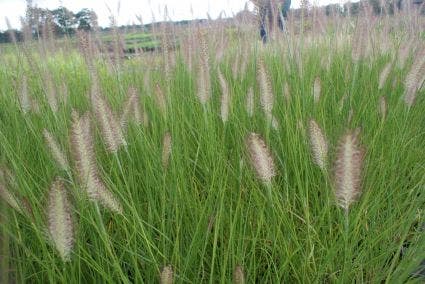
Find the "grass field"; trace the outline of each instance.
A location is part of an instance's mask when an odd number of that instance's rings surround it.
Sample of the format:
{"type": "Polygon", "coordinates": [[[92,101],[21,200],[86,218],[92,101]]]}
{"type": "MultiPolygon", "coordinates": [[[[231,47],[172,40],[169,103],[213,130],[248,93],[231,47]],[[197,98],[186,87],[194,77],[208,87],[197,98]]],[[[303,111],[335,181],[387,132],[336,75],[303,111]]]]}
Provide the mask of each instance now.
{"type": "MultiPolygon", "coordinates": [[[[236,25],[230,39],[224,25],[190,26],[178,36],[180,49],[166,49],[125,60],[118,55],[112,59],[98,53],[88,37],[79,38],[80,49],[69,52],[46,42],[34,43],[47,48],[28,48],[30,43],[19,44],[14,50],[4,48],[0,61],[0,283],[232,283],[419,283],[424,280],[414,275],[425,256],[424,215],[425,189],[425,104],[423,83],[425,71],[425,41],[413,26],[424,24],[424,18],[411,14],[391,17],[321,18],[321,24],[304,31],[303,21],[289,21],[287,31],[265,45],[259,42],[256,25],[236,25]]],[[[167,32],[157,31],[162,44],[167,44],[167,32]]]]}
{"type": "MultiPolygon", "coordinates": [[[[127,50],[140,48],[141,49],[150,49],[159,48],[161,43],[157,40],[155,39],[153,34],[144,32],[131,32],[123,35],[123,40],[125,44],[125,47],[127,50]]],[[[115,40],[113,35],[109,34],[106,34],[101,37],[105,44],[108,45],[112,45],[114,41],[115,40]]]]}

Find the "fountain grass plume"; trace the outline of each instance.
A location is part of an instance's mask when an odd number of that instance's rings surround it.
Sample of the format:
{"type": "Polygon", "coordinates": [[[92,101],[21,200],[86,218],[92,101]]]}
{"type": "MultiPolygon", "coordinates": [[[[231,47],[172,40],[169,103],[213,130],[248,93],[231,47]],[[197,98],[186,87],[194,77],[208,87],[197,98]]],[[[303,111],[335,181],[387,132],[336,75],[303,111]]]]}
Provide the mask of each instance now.
{"type": "Polygon", "coordinates": [[[167,265],[166,267],[165,265],[161,271],[160,276],[160,284],[173,284],[174,282],[174,273],[173,268],[171,265],[167,265]]]}
{"type": "Polygon", "coordinates": [[[43,134],[46,144],[49,149],[52,156],[56,162],[62,170],[67,171],[69,168],[69,164],[67,159],[59,144],[50,132],[46,129],[43,129],[43,134]]]}
{"type": "Polygon", "coordinates": [[[325,171],[327,167],[328,147],[328,143],[325,135],[320,127],[316,121],[310,118],[309,123],[309,133],[310,143],[312,151],[314,162],[317,165],[324,171],[325,171]]]}
{"type": "Polygon", "coordinates": [[[314,81],[313,88],[313,95],[314,103],[318,104],[317,103],[319,102],[321,94],[321,88],[322,90],[321,84],[322,86],[320,77],[316,77],[314,81]]]}
{"type": "Polygon", "coordinates": [[[48,228],[50,237],[52,241],[63,261],[70,261],[70,258],[74,244],[74,223],[72,219],[71,207],[63,181],[57,177],[52,184],[49,193],[47,210],[48,220],[48,228]]]}
{"type": "Polygon", "coordinates": [[[246,109],[249,117],[253,117],[255,105],[254,98],[255,100],[254,93],[253,87],[250,87],[247,92],[246,101],[246,109]]]}
{"type": "Polygon", "coordinates": [[[335,163],[335,172],[334,176],[335,182],[335,195],[339,206],[348,212],[350,206],[358,199],[361,194],[362,172],[365,150],[360,146],[359,135],[360,129],[351,130],[341,137],[339,141],[335,163]]]}
{"type": "Polygon", "coordinates": [[[388,62],[390,63],[387,63],[381,72],[379,78],[379,83],[378,88],[380,91],[384,87],[388,77],[392,69],[392,62],[388,62]]]}
{"type": "Polygon", "coordinates": [[[237,265],[234,270],[233,273],[233,284],[244,284],[246,282],[245,277],[245,273],[243,267],[241,265],[237,265]]]}
{"type": "Polygon", "coordinates": [[[163,138],[162,149],[162,165],[164,169],[167,169],[169,165],[170,155],[171,157],[172,145],[172,139],[171,134],[170,132],[166,132],[163,138]]]}
{"type": "Polygon", "coordinates": [[[0,198],[4,200],[8,205],[19,213],[23,213],[20,202],[18,200],[15,196],[10,190],[11,186],[13,183],[12,181],[13,177],[9,170],[4,168],[0,168],[0,198]]]}
{"type": "Polygon", "coordinates": [[[423,48],[417,55],[415,59],[411,69],[407,75],[405,81],[405,87],[404,100],[406,104],[409,108],[412,107],[416,100],[418,93],[425,81],[425,48],[423,48]]]}
{"type": "Polygon", "coordinates": [[[221,89],[221,102],[220,115],[223,122],[225,124],[228,120],[230,104],[230,97],[228,84],[224,76],[221,71],[222,70],[218,70],[218,77],[221,89]]]}
{"type": "Polygon", "coordinates": [[[259,134],[254,133],[250,133],[247,137],[245,143],[248,151],[250,162],[258,177],[264,184],[269,185],[271,184],[272,180],[276,175],[276,169],[274,161],[271,153],[263,139],[259,134]]]}
{"type": "Polygon", "coordinates": [[[122,214],[122,208],[120,203],[106,187],[100,177],[96,165],[96,160],[94,151],[93,136],[91,129],[89,114],[87,113],[80,117],[76,111],[72,111],[72,116],[71,139],[72,150],[74,161],[81,187],[87,194],[90,199],[94,201],[98,201],[103,205],[112,211],[118,213],[122,214]]]}
{"type": "Polygon", "coordinates": [[[121,146],[125,146],[127,144],[123,135],[121,127],[116,118],[111,108],[105,98],[101,95],[98,84],[95,81],[92,86],[91,95],[92,105],[94,112],[96,118],[100,126],[101,130],[102,136],[104,140],[108,151],[112,153],[116,153],[121,146]]]}

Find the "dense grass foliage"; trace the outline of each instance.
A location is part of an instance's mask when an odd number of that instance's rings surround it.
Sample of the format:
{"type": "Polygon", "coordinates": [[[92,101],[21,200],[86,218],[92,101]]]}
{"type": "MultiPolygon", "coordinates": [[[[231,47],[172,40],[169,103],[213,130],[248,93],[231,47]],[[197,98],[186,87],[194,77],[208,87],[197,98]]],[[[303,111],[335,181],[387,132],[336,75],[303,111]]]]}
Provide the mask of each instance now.
{"type": "MultiPolygon", "coordinates": [[[[197,97],[199,72],[197,66],[191,69],[184,50],[169,51],[175,62],[169,61],[170,74],[164,71],[164,51],[114,63],[95,55],[91,60],[93,72],[80,53],[55,50],[43,55],[21,46],[0,56],[0,161],[3,174],[1,185],[14,196],[22,213],[0,200],[0,277],[4,282],[61,283],[154,283],[159,281],[162,267],[171,265],[177,283],[231,283],[234,269],[240,264],[249,283],[387,283],[421,282],[412,276],[425,256],[425,239],[420,230],[424,222],[425,182],[425,107],[424,90],[419,91],[415,104],[410,108],[404,103],[405,78],[415,60],[412,53],[404,67],[394,64],[382,88],[378,88],[381,70],[398,55],[395,49],[404,41],[394,39],[395,46],[388,51],[363,55],[359,61],[352,61],[352,48],[348,36],[331,33],[302,37],[289,33],[281,40],[264,45],[243,33],[219,50],[214,49],[216,35],[207,34],[212,96],[204,106],[197,97]],[[97,171],[103,183],[122,205],[123,213],[118,214],[89,199],[78,178],[74,151],[71,145],[72,109],[80,115],[90,112],[97,171]],[[340,138],[355,128],[365,152],[359,200],[346,211],[338,205],[335,195],[335,162],[340,138]],[[92,105],[91,90],[97,79],[101,94],[112,108],[112,116],[119,119],[126,103],[128,88],[135,88],[145,120],[139,124],[132,120],[122,127],[126,143],[112,154],[108,149],[92,105]],[[70,202],[75,242],[68,262],[64,262],[57,251],[48,230],[49,189],[57,177],[63,180],[70,202]],[[276,174],[271,183],[263,183],[257,176],[246,146],[246,140],[250,132],[260,134],[270,152],[276,168],[276,174]],[[315,119],[330,146],[327,167],[323,170],[314,163],[309,136],[309,119],[315,119]],[[278,123],[277,127],[272,126],[260,103],[262,94],[257,72],[260,63],[264,64],[274,98],[272,114],[278,123]],[[43,129],[49,130],[70,163],[70,169],[61,170],[43,136],[43,129]],[[228,120],[223,124],[220,113],[223,91],[217,71],[222,71],[230,96],[228,120]],[[167,132],[171,135],[171,152],[168,165],[164,165],[163,139],[167,132]],[[251,118],[246,108],[246,98],[252,86],[254,93],[254,112],[251,118]],[[47,99],[50,83],[59,109],[54,113],[47,99]],[[22,99],[25,86],[32,103],[29,111],[23,112],[22,99]],[[316,103],[313,94],[314,80],[320,78],[320,95],[316,103]],[[382,95],[386,98],[386,116],[382,116],[379,105],[382,95]],[[161,111],[161,94],[165,97],[165,109],[161,111]]],[[[194,63],[203,51],[193,50],[194,63]]],[[[423,49],[423,42],[416,45],[423,49]]]]}

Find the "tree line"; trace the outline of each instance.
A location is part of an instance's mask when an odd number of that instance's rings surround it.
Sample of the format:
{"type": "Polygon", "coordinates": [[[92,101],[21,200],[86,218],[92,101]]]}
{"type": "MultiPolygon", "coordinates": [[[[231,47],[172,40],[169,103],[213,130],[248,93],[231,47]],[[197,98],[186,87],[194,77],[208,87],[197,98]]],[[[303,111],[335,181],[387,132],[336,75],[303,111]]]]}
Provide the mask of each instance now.
{"type": "Polygon", "coordinates": [[[15,41],[13,40],[20,41],[30,39],[36,39],[49,36],[62,37],[66,35],[71,35],[75,34],[77,30],[82,30],[89,31],[97,27],[97,14],[92,10],[85,8],[75,13],[62,6],[52,10],[37,7],[32,5],[32,0],[27,0],[27,4],[25,16],[21,18],[22,29],[13,29],[9,26],[7,31],[0,32],[0,43],[5,43],[15,41]]]}
{"type": "MultiPolygon", "coordinates": [[[[27,0],[27,5],[25,17],[21,18],[22,25],[22,29],[20,30],[10,28],[6,31],[0,33],[0,43],[26,40],[52,36],[58,37],[62,37],[66,35],[70,36],[75,34],[77,30],[90,31],[98,27],[97,20],[97,14],[92,10],[85,8],[76,13],[62,6],[52,10],[37,7],[32,5],[32,0],[27,0]]],[[[362,0],[358,2],[341,4],[329,4],[323,8],[327,16],[332,16],[336,14],[344,16],[356,16],[362,11],[366,4],[370,5],[375,15],[384,14],[394,14],[395,10],[403,10],[403,2],[412,1],[412,5],[420,9],[422,14],[425,14],[424,0],[362,0]]],[[[301,9],[295,9],[293,12],[295,16],[301,13],[301,9]]],[[[149,29],[150,25],[144,25],[144,27],[149,29]]],[[[180,23],[190,22],[188,21],[182,21],[180,23]]]]}

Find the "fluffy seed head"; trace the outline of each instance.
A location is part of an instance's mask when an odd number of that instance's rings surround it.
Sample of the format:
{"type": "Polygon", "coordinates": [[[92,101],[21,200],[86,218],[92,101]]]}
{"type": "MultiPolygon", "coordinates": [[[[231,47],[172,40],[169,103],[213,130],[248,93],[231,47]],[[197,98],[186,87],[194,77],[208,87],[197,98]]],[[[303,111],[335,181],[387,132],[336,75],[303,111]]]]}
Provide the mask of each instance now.
{"type": "Polygon", "coordinates": [[[328,145],[327,140],[323,132],[317,123],[317,122],[312,119],[309,122],[309,131],[310,143],[312,151],[315,164],[319,166],[322,170],[326,170],[327,163],[328,149],[328,145]]]}
{"type": "Polygon", "coordinates": [[[259,179],[266,184],[270,184],[274,176],[276,176],[276,171],[274,162],[270,151],[267,147],[264,141],[259,134],[254,133],[250,133],[246,139],[246,145],[249,155],[250,161],[252,166],[256,172],[259,179]]]}
{"type": "Polygon", "coordinates": [[[146,68],[146,72],[144,74],[143,79],[143,83],[144,91],[149,97],[151,93],[151,83],[150,68],[146,68]]]}
{"type": "Polygon", "coordinates": [[[251,87],[248,89],[246,101],[246,106],[247,112],[249,117],[252,117],[254,113],[254,105],[255,107],[254,98],[254,92],[252,87],[251,87]]]}
{"type": "Polygon", "coordinates": [[[127,92],[128,96],[126,101],[125,101],[120,121],[121,129],[125,129],[128,123],[128,122],[131,118],[132,113],[133,111],[133,116],[135,115],[134,110],[134,105],[139,103],[138,102],[138,98],[137,91],[134,87],[130,87],[127,92]]]}
{"type": "Polygon", "coordinates": [[[344,107],[345,102],[349,95],[347,94],[349,93],[345,93],[340,100],[338,104],[338,108],[339,112],[343,112],[342,111],[344,107]]]}
{"type": "Polygon", "coordinates": [[[351,131],[346,132],[346,134],[340,138],[335,163],[335,193],[338,204],[348,212],[350,205],[358,199],[361,193],[361,181],[362,169],[365,151],[359,144],[359,130],[351,131]]]}
{"type": "Polygon", "coordinates": [[[120,203],[106,187],[99,176],[96,164],[93,142],[93,137],[91,132],[90,119],[87,113],[81,117],[73,110],[72,114],[71,143],[73,151],[74,160],[81,187],[85,190],[90,199],[94,201],[98,201],[103,205],[112,211],[118,213],[122,214],[122,208],[120,203]]]}
{"type": "Polygon", "coordinates": [[[58,105],[57,96],[53,80],[50,73],[48,72],[46,72],[44,78],[45,88],[45,92],[47,99],[49,105],[53,112],[57,112],[58,110],[58,105]]]}
{"type": "Polygon", "coordinates": [[[409,108],[412,107],[416,99],[418,92],[421,88],[425,81],[425,48],[419,52],[413,64],[411,69],[406,77],[405,82],[405,89],[404,100],[406,104],[409,108]]]}
{"type": "Polygon", "coordinates": [[[388,62],[390,63],[387,63],[383,70],[381,72],[379,78],[379,84],[378,89],[381,90],[384,86],[391,71],[392,66],[392,62],[388,62]]]}
{"type": "Polygon", "coordinates": [[[266,114],[266,118],[267,120],[271,125],[274,130],[278,131],[279,129],[279,123],[276,117],[272,114],[266,114]]]}
{"type": "Polygon", "coordinates": [[[100,126],[103,138],[104,138],[108,151],[114,153],[118,151],[119,147],[126,144],[120,125],[117,120],[109,105],[105,99],[100,93],[98,88],[95,83],[92,88],[92,93],[91,95],[95,116],[100,126]]]}
{"type": "Polygon", "coordinates": [[[290,101],[291,97],[290,93],[290,89],[288,84],[289,83],[285,82],[283,88],[283,94],[286,101],[290,101]]]}
{"type": "Polygon", "coordinates": [[[166,114],[167,108],[167,104],[165,95],[159,84],[157,83],[155,87],[155,101],[162,115],[165,116],[166,114]]]}
{"type": "Polygon", "coordinates": [[[0,168],[0,198],[1,198],[11,207],[15,210],[20,213],[22,213],[22,211],[19,203],[15,197],[10,191],[9,189],[12,182],[13,177],[10,172],[6,169],[0,168]]]}
{"type": "Polygon", "coordinates": [[[140,102],[138,95],[134,101],[134,103],[132,106],[132,110],[134,118],[135,123],[138,125],[140,125],[144,123],[144,119],[145,111],[142,112],[140,102]]]}
{"type": "Polygon", "coordinates": [[[69,100],[69,92],[68,87],[65,81],[63,81],[61,85],[61,101],[63,104],[67,104],[69,100]]]}
{"type": "Polygon", "coordinates": [[[53,183],[49,191],[48,212],[48,227],[50,236],[59,254],[64,261],[69,261],[74,243],[74,226],[71,213],[71,208],[63,182],[57,178],[53,183]]]}
{"type": "Polygon", "coordinates": [[[65,171],[69,169],[69,167],[67,159],[65,155],[61,149],[59,145],[53,136],[48,130],[44,129],[43,131],[43,135],[45,139],[45,141],[54,159],[61,169],[65,171]]]}
{"type": "Polygon", "coordinates": [[[241,265],[237,265],[234,270],[233,273],[233,284],[244,284],[245,282],[245,275],[243,267],[241,265]]]}
{"type": "Polygon", "coordinates": [[[164,266],[161,272],[160,277],[160,283],[163,284],[173,284],[174,282],[174,273],[173,269],[171,265],[166,265],[168,266],[164,266]]]}
{"type": "Polygon", "coordinates": [[[387,100],[385,96],[381,96],[379,99],[379,104],[378,109],[379,113],[383,120],[384,119],[385,119],[387,115],[388,109],[388,105],[387,100]]]}
{"type": "Polygon", "coordinates": [[[115,213],[122,214],[123,214],[123,209],[121,204],[111,192],[106,188],[105,184],[102,180],[96,170],[96,173],[88,176],[87,183],[87,188],[91,188],[97,192],[95,201],[99,201],[102,205],[110,210],[115,213]]]}
{"type": "Polygon", "coordinates": [[[242,53],[242,56],[243,60],[242,60],[240,69],[239,74],[246,74],[247,67],[249,62],[250,54],[250,45],[244,45],[242,53]]]}
{"type": "Polygon", "coordinates": [[[170,132],[166,132],[163,138],[162,163],[163,166],[165,170],[166,168],[167,170],[169,163],[169,161],[172,149],[172,140],[170,132]]]}
{"type": "MultiPolygon", "coordinates": [[[[141,110],[141,108],[140,99],[136,89],[134,87],[130,87],[128,91],[128,95],[129,95],[125,103],[124,104],[123,110],[120,121],[121,128],[124,130],[127,126],[129,121],[133,120],[137,125],[140,125],[145,123],[145,118],[144,116],[148,114],[144,113],[146,112],[141,110]]],[[[146,116],[146,120],[148,119],[146,116]]]]}
{"type": "Polygon", "coordinates": [[[205,105],[211,96],[211,87],[210,70],[209,59],[208,46],[204,34],[199,36],[200,43],[199,64],[198,69],[197,84],[198,90],[197,95],[202,105],[205,105]]]}
{"type": "Polygon", "coordinates": [[[356,62],[360,61],[366,55],[368,42],[369,39],[367,35],[369,34],[368,31],[365,21],[359,21],[359,22],[356,28],[355,34],[353,35],[352,42],[352,59],[355,63],[356,62]]]}
{"type": "Polygon", "coordinates": [[[406,62],[410,55],[412,50],[412,46],[414,45],[414,40],[413,38],[401,44],[398,51],[398,55],[397,57],[398,61],[397,61],[399,69],[400,68],[404,68],[406,62]]]}
{"type": "Polygon", "coordinates": [[[71,140],[72,152],[76,169],[81,183],[91,199],[96,199],[98,194],[97,189],[87,186],[85,186],[90,176],[94,175],[95,168],[94,164],[95,162],[95,158],[93,146],[93,137],[91,131],[91,127],[89,117],[87,113],[80,117],[77,112],[73,110],[72,115],[71,140]]]}
{"type": "Polygon", "coordinates": [[[26,113],[31,110],[31,101],[28,92],[28,84],[27,77],[24,75],[23,74],[21,81],[21,83],[19,95],[19,101],[21,108],[24,113],[26,113]]]}
{"type": "Polygon", "coordinates": [[[167,27],[165,23],[164,22],[161,26],[162,33],[161,38],[162,36],[162,44],[161,48],[163,55],[163,64],[164,74],[167,81],[171,80],[171,68],[170,64],[171,60],[171,55],[169,51],[170,47],[169,32],[167,31],[167,27]]]}
{"type": "Polygon", "coordinates": [[[257,78],[260,88],[260,102],[265,114],[268,115],[272,113],[273,106],[274,102],[274,96],[272,90],[270,81],[270,77],[268,76],[264,62],[261,58],[258,62],[257,78]]]}
{"type": "Polygon", "coordinates": [[[354,110],[351,108],[349,111],[347,120],[347,124],[350,124],[352,122],[354,115],[354,110]]]}
{"type": "Polygon", "coordinates": [[[235,55],[232,67],[232,70],[233,78],[237,78],[239,73],[239,67],[241,59],[241,55],[239,51],[237,51],[235,55]]]}
{"type": "Polygon", "coordinates": [[[218,70],[218,77],[222,93],[221,100],[221,118],[224,124],[225,123],[226,123],[228,119],[229,114],[230,102],[230,97],[228,85],[226,80],[224,76],[220,70],[218,70]]]}
{"type": "Polygon", "coordinates": [[[314,102],[317,103],[318,103],[321,95],[321,81],[320,77],[316,77],[313,86],[313,94],[314,102]]]}

